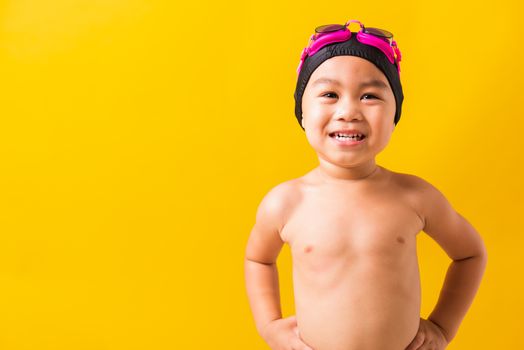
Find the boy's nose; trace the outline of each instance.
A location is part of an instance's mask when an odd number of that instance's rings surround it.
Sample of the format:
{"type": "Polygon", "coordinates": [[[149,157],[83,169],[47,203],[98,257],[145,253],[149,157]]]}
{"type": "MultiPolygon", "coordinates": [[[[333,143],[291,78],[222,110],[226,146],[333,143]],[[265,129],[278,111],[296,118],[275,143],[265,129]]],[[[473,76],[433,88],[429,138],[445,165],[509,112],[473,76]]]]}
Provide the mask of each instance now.
{"type": "Polygon", "coordinates": [[[347,121],[354,120],[360,120],[364,117],[363,116],[361,112],[358,108],[352,107],[348,107],[337,110],[335,114],[335,120],[343,120],[347,121]]]}

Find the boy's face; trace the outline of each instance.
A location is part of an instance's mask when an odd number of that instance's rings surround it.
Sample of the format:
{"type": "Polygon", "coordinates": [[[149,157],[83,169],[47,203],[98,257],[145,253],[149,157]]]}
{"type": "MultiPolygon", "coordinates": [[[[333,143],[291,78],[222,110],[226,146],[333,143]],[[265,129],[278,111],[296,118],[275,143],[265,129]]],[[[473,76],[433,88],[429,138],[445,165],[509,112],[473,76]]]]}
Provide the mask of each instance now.
{"type": "Polygon", "coordinates": [[[323,62],[312,74],[305,89],[302,101],[303,118],[302,122],[308,141],[320,157],[329,162],[342,166],[355,166],[374,159],[377,154],[386,146],[395,127],[394,120],[396,109],[395,98],[388,81],[384,74],[372,63],[362,58],[354,56],[335,56],[323,62]],[[337,137],[333,132],[355,130],[365,135],[364,139],[358,141],[353,139],[337,137]],[[367,86],[362,84],[372,81],[377,82],[376,86],[372,85],[367,86]],[[328,78],[333,81],[320,82],[328,78]]]}

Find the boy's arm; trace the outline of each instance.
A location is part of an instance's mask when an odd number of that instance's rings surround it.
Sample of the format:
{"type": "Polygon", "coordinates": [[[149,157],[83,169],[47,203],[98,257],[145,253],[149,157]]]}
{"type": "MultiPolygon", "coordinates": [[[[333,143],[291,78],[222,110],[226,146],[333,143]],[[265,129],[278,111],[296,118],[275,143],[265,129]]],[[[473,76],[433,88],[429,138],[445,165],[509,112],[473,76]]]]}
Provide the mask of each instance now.
{"type": "Polygon", "coordinates": [[[480,284],[487,260],[487,254],[485,246],[481,237],[469,222],[452,208],[450,204],[440,191],[430,184],[424,181],[421,207],[422,209],[421,215],[425,221],[423,230],[439,244],[453,261],[451,263],[447,271],[443,287],[441,290],[437,304],[428,319],[440,327],[448,343],[454,338],[463,319],[472,302],[480,284]]]}
{"type": "Polygon", "coordinates": [[[245,281],[249,301],[258,332],[262,335],[264,328],[272,321],[282,318],[277,268],[276,261],[279,253],[284,243],[280,236],[280,230],[282,226],[283,203],[282,188],[277,186],[264,197],[257,210],[255,223],[248,240],[245,255],[245,281]]]}

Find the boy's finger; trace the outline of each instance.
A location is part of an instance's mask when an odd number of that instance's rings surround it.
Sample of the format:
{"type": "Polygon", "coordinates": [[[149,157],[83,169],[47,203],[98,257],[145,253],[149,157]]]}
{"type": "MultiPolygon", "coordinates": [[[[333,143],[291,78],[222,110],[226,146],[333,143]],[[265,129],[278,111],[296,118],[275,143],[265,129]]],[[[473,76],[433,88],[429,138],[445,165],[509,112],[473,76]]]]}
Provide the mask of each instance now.
{"type": "Polygon", "coordinates": [[[297,339],[296,343],[295,341],[294,344],[293,349],[300,350],[313,350],[312,348],[308,346],[304,343],[301,341],[297,339]]]}
{"type": "Polygon", "coordinates": [[[308,346],[304,343],[300,341],[300,347],[299,345],[298,349],[303,350],[313,350],[312,348],[308,346]]]}
{"type": "Polygon", "coordinates": [[[424,342],[424,335],[421,333],[417,333],[417,334],[413,340],[405,350],[415,350],[419,348],[424,342]]]}
{"type": "Polygon", "coordinates": [[[298,350],[315,350],[305,344],[300,337],[300,333],[296,322],[296,316],[294,315],[292,316],[290,316],[289,319],[293,321],[295,325],[293,328],[293,330],[297,337],[297,343],[295,344],[295,348],[298,350]]]}

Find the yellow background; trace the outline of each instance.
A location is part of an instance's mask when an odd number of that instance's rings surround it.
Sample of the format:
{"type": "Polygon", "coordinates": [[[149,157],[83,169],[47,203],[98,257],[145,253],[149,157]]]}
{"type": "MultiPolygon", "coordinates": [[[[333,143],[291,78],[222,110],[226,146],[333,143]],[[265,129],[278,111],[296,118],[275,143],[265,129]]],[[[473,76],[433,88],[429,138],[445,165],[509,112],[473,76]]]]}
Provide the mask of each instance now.
{"type": "MultiPolygon", "coordinates": [[[[482,287],[450,349],[523,349],[524,237],[521,227],[524,191],[522,186],[524,43],[522,0],[503,0],[484,4],[446,0],[437,2],[395,1],[355,2],[282,1],[246,2],[131,0],[11,0],[0,2],[0,349],[267,349],[254,328],[244,289],[243,252],[261,198],[277,183],[300,176],[318,164],[316,158],[294,116],[293,94],[299,55],[315,26],[358,18],[366,24],[392,30],[403,54],[402,75],[405,97],[402,117],[387,149],[379,156],[378,163],[391,169],[419,175],[435,185],[484,237],[490,257],[482,287]]],[[[449,260],[435,243],[422,234],[419,239],[424,317],[435,303],[449,260]]],[[[279,261],[284,314],[293,314],[290,252],[285,248],[279,261]]]]}

